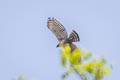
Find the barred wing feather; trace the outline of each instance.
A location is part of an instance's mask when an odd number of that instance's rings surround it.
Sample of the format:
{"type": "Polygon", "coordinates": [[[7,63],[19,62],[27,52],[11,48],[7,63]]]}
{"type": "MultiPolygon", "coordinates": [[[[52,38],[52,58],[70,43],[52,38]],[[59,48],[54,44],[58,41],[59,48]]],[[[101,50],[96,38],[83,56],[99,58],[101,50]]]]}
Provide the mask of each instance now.
{"type": "Polygon", "coordinates": [[[48,27],[55,35],[58,39],[59,41],[64,40],[66,40],[68,38],[68,34],[67,34],[66,30],[62,24],[55,19],[54,18],[50,19],[52,18],[48,18],[48,24],[47,22],[48,27]]]}

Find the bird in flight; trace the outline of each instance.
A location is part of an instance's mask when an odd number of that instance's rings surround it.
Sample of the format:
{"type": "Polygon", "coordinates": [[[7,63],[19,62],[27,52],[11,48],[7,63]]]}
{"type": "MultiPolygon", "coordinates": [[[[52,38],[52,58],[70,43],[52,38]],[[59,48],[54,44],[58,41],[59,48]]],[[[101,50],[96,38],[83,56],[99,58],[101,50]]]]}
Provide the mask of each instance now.
{"type": "Polygon", "coordinates": [[[70,33],[69,38],[67,32],[65,28],[60,22],[53,18],[48,18],[47,27],[48,25],[48,27],[53,33],[57,38],[59,42],[60,43],[56,46],[59,47],[62,45],[64,45],[69,44],[69,45],[71,49],[71,53],[77,48],[76,45],[73,44],[73,42],[77,42],[81,40],[80,39],[79,36],[75,30],[74,30],[70,33]]]}

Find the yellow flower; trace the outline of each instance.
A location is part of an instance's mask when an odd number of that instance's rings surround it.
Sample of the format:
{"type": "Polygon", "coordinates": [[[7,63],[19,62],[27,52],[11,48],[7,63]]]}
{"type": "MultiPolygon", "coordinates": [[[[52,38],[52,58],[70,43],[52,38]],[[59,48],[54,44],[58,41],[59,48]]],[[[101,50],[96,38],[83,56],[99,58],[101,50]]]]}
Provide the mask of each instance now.
{"type": "Polygon", "coordinates": [[[93,53],[89,52],[85,54],[84,57],[85,59],[89,59],[92,55],[92,54],[93,53]]]}
{"type": "Polygon", "coordinates": [[[106,64],[106,60],[105,59],[99,60],[93,60],[89,62],[90,61],[86,61],[92,56],[92,53],[91,52],[85,53],[81,50],[77,48],[71,53],[70,47],[68,44],[61,47],[62,48],[61,55],[62,65],[66,68],[68,67],[66,66],[73,67],[74,67],[75,71],[80,72],[81,75],[84,76],[85,76],[86,72],[90,73],[90,74],[94,75],[96,80],[99,79],[100,79],[105,75],[109,75],[111,72],[111,68],[106,64]],[[68,62],[71,64],[67,64],[67,60],[68,62]]]}

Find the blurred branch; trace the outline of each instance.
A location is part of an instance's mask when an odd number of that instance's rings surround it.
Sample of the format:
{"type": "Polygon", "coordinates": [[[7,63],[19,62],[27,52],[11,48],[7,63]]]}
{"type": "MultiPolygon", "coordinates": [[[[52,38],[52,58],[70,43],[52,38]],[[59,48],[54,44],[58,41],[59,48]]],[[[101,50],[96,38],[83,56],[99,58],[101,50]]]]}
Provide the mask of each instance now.
{"type": "Polygon", "coordinates": [[[73,66],[74,69],[76,73],[80,78],[80,79],[84,80],[88,80],[87,79],[86,77],[81,75],[79,71],[73,66]]]}

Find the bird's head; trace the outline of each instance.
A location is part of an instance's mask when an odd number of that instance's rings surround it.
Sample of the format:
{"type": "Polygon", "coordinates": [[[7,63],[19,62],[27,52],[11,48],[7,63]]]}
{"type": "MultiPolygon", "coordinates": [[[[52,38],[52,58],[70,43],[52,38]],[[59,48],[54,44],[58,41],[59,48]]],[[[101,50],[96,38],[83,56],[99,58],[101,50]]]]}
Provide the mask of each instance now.
{"type": "Polygon", "coordinates": [[[60,47],[64,45],[65,41],[63,40],[62,39],[56,47],[60,47]]]}

